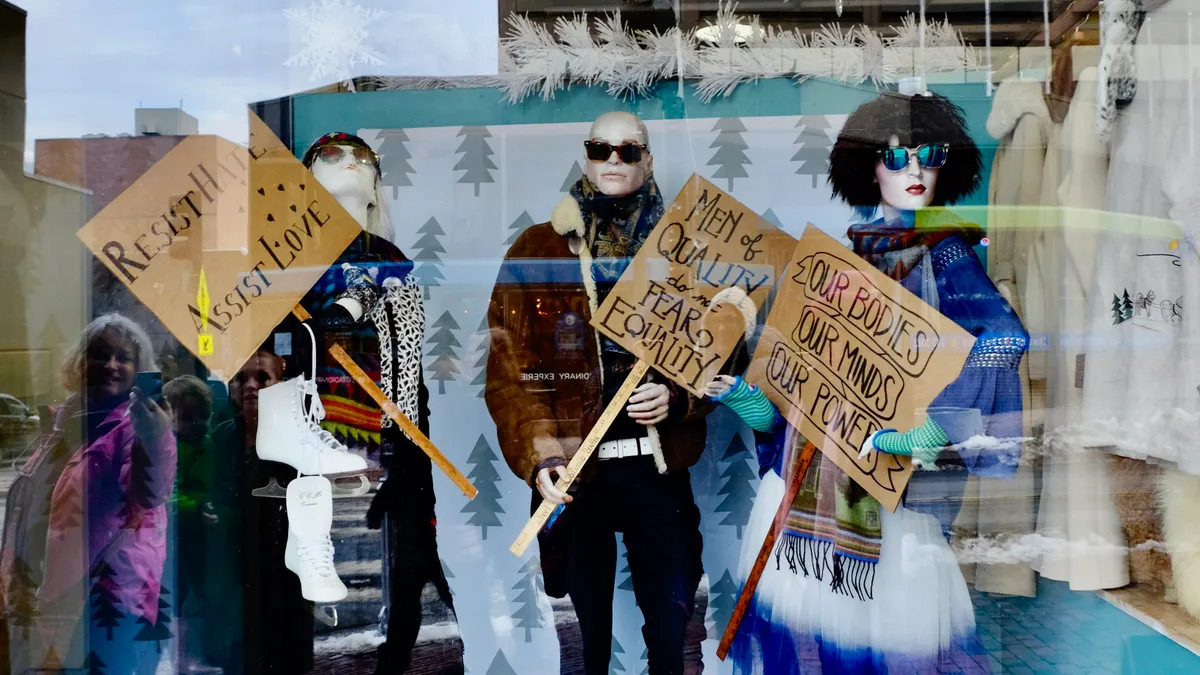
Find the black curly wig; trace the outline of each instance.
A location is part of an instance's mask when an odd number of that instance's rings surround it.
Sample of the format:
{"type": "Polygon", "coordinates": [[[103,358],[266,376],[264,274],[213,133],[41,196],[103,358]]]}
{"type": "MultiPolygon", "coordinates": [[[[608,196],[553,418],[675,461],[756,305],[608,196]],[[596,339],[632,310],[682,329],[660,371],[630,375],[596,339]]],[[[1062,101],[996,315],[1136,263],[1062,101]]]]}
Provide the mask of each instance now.
{"type": "Polygon", "coordinates": [[[950,145],[946,162],[939,172],[932,206],[942,206],[954,203],[975,191],[979,186],[982,175],[982,159],[980,151],[967,133],[963,111],[948,99],[934,93],[909,96],[889,92],[858,107],[847,119],[831,151],[829,179],[834,194],[861,212],[872,212],[881,203],[880,187],[873,179],[879,158],[878,151],[888,146],[890,137],[896,136],[901,146],[912,148],[922,144],[946,143],[950,145]]]}

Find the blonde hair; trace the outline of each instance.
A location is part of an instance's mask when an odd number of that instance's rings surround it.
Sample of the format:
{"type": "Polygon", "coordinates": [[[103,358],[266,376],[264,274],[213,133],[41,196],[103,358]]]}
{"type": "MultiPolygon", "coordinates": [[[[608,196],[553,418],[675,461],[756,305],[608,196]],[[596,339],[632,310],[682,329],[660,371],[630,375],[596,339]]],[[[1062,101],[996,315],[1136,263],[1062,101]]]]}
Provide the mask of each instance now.
{"type": "Polygon", "coordinates": [[[400,247],[400,244],[396,241],[387,207],[384,198],[380,172],[376,171],[373,207],[368,209],[367,222],[364,228],[370,234],[381,237],[400,247]]]}
{"type": "Polygon", "coordinates": [[[110,313],[99,316],[86,325],[78,343],[72,346],[64,356],[60,369],[60,382],[68,392],[79,393],[82,389],[86,366],[88,348],[97,337],[109,329],[115,330],[134,347],[135,368],[138,372],[157,370],[153,347],[150,338],[139,325],[127,317],[118,313],[110,313]]]}

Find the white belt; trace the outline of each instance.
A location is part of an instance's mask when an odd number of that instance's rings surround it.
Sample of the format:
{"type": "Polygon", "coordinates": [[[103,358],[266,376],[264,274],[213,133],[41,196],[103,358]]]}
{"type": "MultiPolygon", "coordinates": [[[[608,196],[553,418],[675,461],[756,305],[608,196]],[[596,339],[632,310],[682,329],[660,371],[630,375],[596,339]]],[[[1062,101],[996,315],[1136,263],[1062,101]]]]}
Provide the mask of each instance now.
{"type": "Polygon", "coordinates": [[[614,459],[641,456],[649,456],[653,454],[647,437],[633,439],[623,439],[604,442],[598,448],[598,456],[600,460],[614,459]]]}

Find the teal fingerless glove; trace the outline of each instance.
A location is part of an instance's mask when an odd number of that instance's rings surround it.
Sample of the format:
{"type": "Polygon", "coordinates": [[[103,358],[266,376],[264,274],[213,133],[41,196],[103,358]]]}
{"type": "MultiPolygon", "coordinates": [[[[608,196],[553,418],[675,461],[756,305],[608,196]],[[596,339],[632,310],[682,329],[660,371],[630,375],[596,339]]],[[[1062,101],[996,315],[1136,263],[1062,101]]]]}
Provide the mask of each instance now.
{"type": "Polygon", "coordinates": [[[755,431],[766,432],[771,430],[776,414],[776,410],[763,391],[757,387],[746,382],[741,377],[735,377],[736,382],[723,394],[711,399],[729,407],[745,421],[755,431]]]}
{"type": "Polygon", "coordinates": [[[878,432],[872,441],[876,450],[890,454],[910,456],[922,464],[932,466],[945,446],[949,445],[949,439],[943,430],[931,418],[927,418],[926,422],[921,426],[904,433],[888,430],[878,432]]]}

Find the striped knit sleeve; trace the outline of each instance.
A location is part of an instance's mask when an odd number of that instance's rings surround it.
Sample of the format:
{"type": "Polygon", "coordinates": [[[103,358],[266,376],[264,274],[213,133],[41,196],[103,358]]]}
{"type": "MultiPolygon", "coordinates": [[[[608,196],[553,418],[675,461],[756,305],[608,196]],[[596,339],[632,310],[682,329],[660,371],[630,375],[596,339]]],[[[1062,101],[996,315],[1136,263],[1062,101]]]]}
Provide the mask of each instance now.
{"type": "Polygon", "coordinates": [[[712,399],[724,404],[732,409],[754,430],[764,432],[771,430],[778,416],[775,407],[767,398],[762,390],[757,387],[746,382],[742,378],[736,377],[736,383],[723,394],[712,399]]]}
{"type": "Polygon", "coordinates": [[[881,433],[875,437],[874,444],[877,450],[891,454],[911,456],[927,465],[932,465],[936,460],[942,449],[949,444],[949,439],[943,430],[932,418],[928,418],[923,425],[904,433],[892,432],[881,433]]]}

